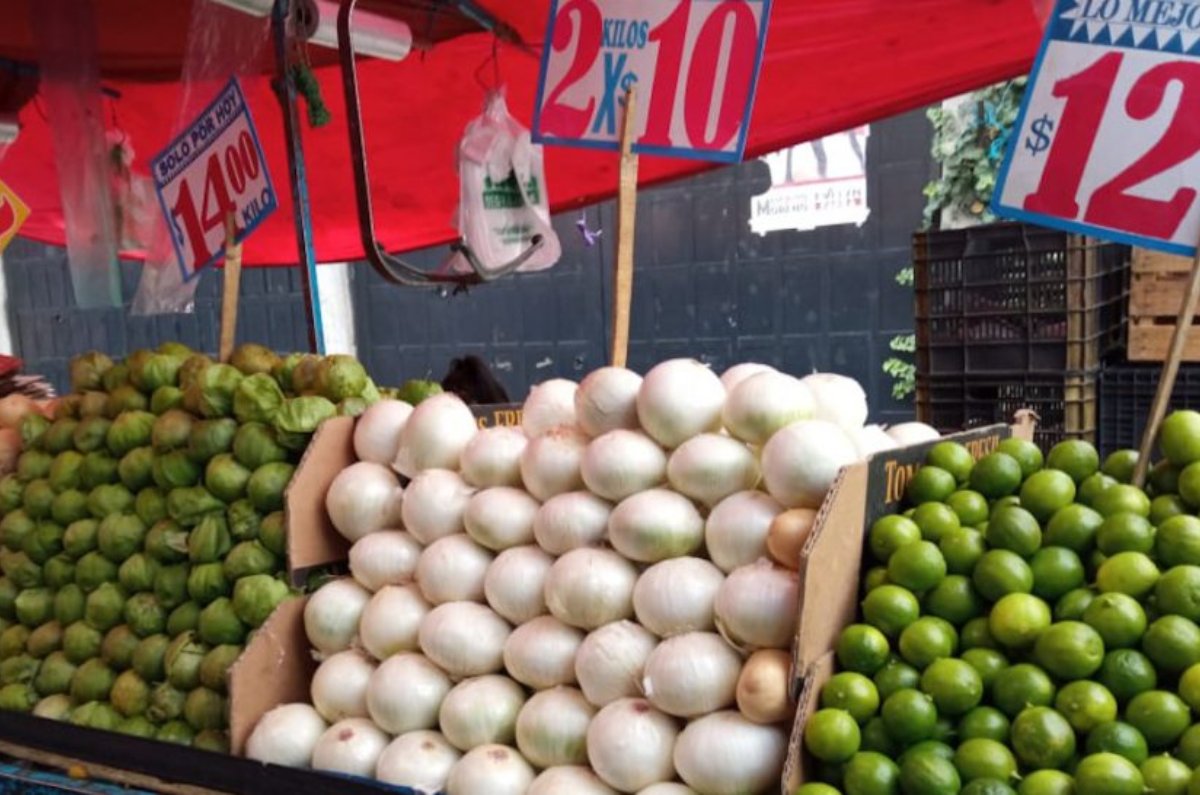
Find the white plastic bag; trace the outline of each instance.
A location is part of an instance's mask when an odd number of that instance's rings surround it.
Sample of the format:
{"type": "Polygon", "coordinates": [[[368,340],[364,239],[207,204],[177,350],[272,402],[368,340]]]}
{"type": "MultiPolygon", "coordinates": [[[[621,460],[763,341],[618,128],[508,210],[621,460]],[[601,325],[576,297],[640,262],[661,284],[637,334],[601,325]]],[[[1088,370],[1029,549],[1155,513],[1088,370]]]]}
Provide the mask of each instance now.
{"type": "MultiPolygon", "coordinates": [[[[458,168],[460,179],[460,201],[457,213],[457,225],[462,238],[486,271],[499,270],[530,247],[536,234],[542,237],[541,247],[519,267],[520,271],[544,270],[556,264],[561,255],[561,246],[550,220],[541,146],[532,143],[529,131],[508,113],[501,88],[488,94],[483,114],[468,124],[458,150],[458,168]]],[[[455,253],[445,266],[454,273],[469,273],[473,270],[461,253],[455,253]]]]}

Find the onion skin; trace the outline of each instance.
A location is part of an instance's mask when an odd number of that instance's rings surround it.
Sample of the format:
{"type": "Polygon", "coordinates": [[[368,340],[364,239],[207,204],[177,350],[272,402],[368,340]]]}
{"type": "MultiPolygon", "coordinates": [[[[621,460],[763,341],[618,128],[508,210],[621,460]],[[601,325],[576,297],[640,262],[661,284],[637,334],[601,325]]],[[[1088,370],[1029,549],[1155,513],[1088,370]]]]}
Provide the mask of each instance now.
{"type": "Polygon", "coordinates": [[[370,601],[371,593],[351,578],[347,577],[328,582],[308,598],[304,611],[304,620],[306,635],[310,644],[323,654],[332,654],[349,648],[356,635],[362,612],[370,601]]]}
{"type": "Polygon", "coordinates": [[[780,565],[794,571],[798,571],[802,552],[814,528],[818,511],[806,508],[798,508],[786,511],[775,517],[771,524],[766,541],[766,546],[771,558],[780,565]]]}
{"type": "Polygon", "coordinates": [[[662,642],[651,654],[646,662],[643,688],[647,698],[655,707],[668,714],[683,718],[694,718],[733,705],[736,697],[736,687],[741,669],[741,657],[719,635],[712,633],[692,632],[672,637],[662,642]]]}
{"type": "Polygon", "coordinates": [[[631,621],[618,621],[604,626],[588,634],[576,655],[575,672],[581,689],[588,701],[599,708],[617,700],[641,695],[641,683],[645,662],[657,644],[655,637],[642,626],[631,621]]]}
{"type": "Polygon", "coordinates": [[[317,742],[313,752],[312,765],[314,769],[365,777],[373,776],[377,761],[389,741],[387,735],[365,718],[350,718],[331,725],[317,742]]]}
{"type": "Polygon", "coordinates": [[[780,728],[752,723],[735,711],[724,711],[711,714],[692,722],[680,733],[673,752],[674,765],[685,782],[698,791],[710,795],[741,795],[745,793],[765,792],[779,786],[787,753],[788,738],[780,728]]]}
{"type": "Polygon", "coordinates": [[[574,795],[617,795],[616,791],[606,785],[586,766],[556,766],[545,769],[535,780],[526,795],[563,795],[567,793],[574,795]]]}
{"type": "Polygon", "coordinates": [[[543,502],[556,495],[577,490],[583,487],[581,464],[588,442],[587,437],[572,426],[562,426],[548,430],[528,444],[522,454],[520,462],[521,477],[526,491],[536,499],[543,502]]]}
{"type": "Polygon", "coordinates": [[[725,577],[720,570],[706,559],[693,557],[672,558],[655,564],[642,572],[634,589],[634,608],[638,620],[644,627],[660,637],[667,637],[693,631],[712,631],[714,627],[713,610],[716,595],[725,577]]]}
{"type": "Polygon", "coordinates": [[[404,653],[388,658],[376,669],[366,693],[366,704],[371,718],[377,726],[394,735],[436,727],[441,703],[452,687],[448,676],[420,654],[404,653]]]}
{"type": "Polygon", "coordinates": [[[509,675],[523,684],[535,690],[542,690],[575,682],[574,662],[577,651],[585,636],[579,629],[568,626],[552,616],[541,616],[517,627],[509,636],[504,648],[504,664],[509,675]]]}
{"type": "Polygon", "coordinates": [[[439,539],[425,549],[418,560],[415,579],[425,599],[434,605],[460,601],[482,602],[484,598],[484,584],[487,571],[494,558],[490,551],[481,546],[464,533],[439,539]]]}
{"type": "Polygon", "coordinates": [[[583,548],[574,550],[559,558],[551,568],[545,583],[545,597],[550,613],[564,623],[586,630],[591,630],[612,622],[633,616],[632,596],[637,576],[636,570],[630,562],[610,550],[583,548]]]}
{"type": "Polygon", "coordinates": [[[480,430],[464,449],[460,459],[460,467],[464,481],[478,488],[505,486],[519,487],[521,483],[519,461],[528,441],[521,429],[505,426],[498,426],[480,430]]]}
{"type": "Polygon", "coordinates": [[[401,586],[386,586],[375,593],[363,611],[359,626],[359,640],[365,650],[379,661],[398,653],[418,650],[417,640],[420,622],[433,607],[424,599],[415,583],[401,586]]]}
{"type": "Polygon", "coordinates": [[[462,755],[435,731],[420,730],[399,735],[384,750],[377,763],[375,777],[383,783],[413,788],[421,792],[437,792],[443,789],[449,772],[462,755]]]}
{"type": "Polygon", "coordinates": [[[480,746],[467,753],[452,769],[447,779],[446,795],[524,795],[535,778],[533,767],[512,747],[492,744],[480,746]]]}
{"type": "Polygon", "coordinates": [[[721,634],[735,647],[750,650],[762,648],[789,648],[797,626],[799,591],[798,576],[792,571],[776,567],[764,559],[756,563],[741,567],[728,576],[718,592],[714,608],[716,625],[721,634]]]}
{"type": "Polygon", "coordinates": [[[760,478],[759,467],[754,455],[746,445],[730,437],[719,434],[701,434],[683,443],[672,453],[667,466],[668,480],[674,490],[709,507],[713,506],[734,493],[754,488],[760,478]]]}
{"type": "Polygon", "coordinates": [[[612,512],[609,522],[609,541],[616,550],[627,558],[641,563],[654,563],[665,559],[690,555],[702,545],[704,536],[704,520],[689,499],[675,492],[665,489],[654,489],[633,495],[620,503],[612,512]]]}
{"type": "Polygon", "coordinates": [[[462,452],[479,429],[471,409],[458,396],[451,393],[442,393],[430,397],[420,403],[408,418],[401,433],[396,458],[392,468],[410,479],[426,469],[456,469],[462,452]]]}
{"type": "Polygon", "coordinates": [[[503,666],[503,647],[512,627],[489,608],[472,602],[450,602],[436,607],[423,619],[419,632],[419,644],[426,657],[449,674],[452,678],[459,679],[499,672],[503,666]]]}
{"type": "Polygon", "coordinates": [[[512,745],[515,741],[515,728],[518,715],[526,700],[525,691],[515,682],[506,676],[492,674],[463,680],[452,689],[443,700],[439,714],[438,722],[447,741],[460,750],[464,752],[483,744],[497,744],[512,745]],[[468,726],[459,724],[458,709],[468,710],[473,707],[487,709],[484,721],[468,726]]]}
{"type": "Polygon", "coordinates": [[[647,700],[631,698],[614,701],[599,711],[590,725],[587,734],[588,757],[592,768],[605,783],[624,792],[635,792],[652,784],[672,780],[675,775],[672,759],[672,750],[678,736],[678,724],[674,719],[658,711],[647,700]]]}
{"type": "Polygon", "coordinates": [[[259,721],[246,743],[245,754],[248,758],[262,762],[298,768],[310,767],[314,746],[329,726],[310,704],[293,703],[278,706],[266,713],[259,721]]]}
{"type": "Polygon", "coordinates": [[[322,662],[312,678],[310,690],[313,704],[326,721],[335,722],[348,718],[366,718],[368,714],[366,699],[369,682],[376,666],[367,656],[356,650],[346,650],[333,655],[322,662]]]}
{"type": "Polygon", "coordinates": [[[498,555],[488,568],[484,581],[484,593],[489,606],[505,619],[517,626],[546,613],[547,609],[544,596],[544,582],[555,559],[535,545],[509,548],[498,555]]]}
{"type": "Polygon", "coordinates": [[[399,400],[381,399],[371,406],[356,420],[353,438],[353,444],[356,456],[360,460],[389,465],[394,461],[399,445],[402,430],[413,410],[410,404],[399,400]]]}
{"type": "Polygon", "coordinates": [[[401,509],[401,514],[404,527],[416,540],[425,545],[429,545],[441,538],[464,532],[463,515],[474,490],[455,472],[443,469],[431,469],[420,473],[409,483],[401,509]]]}
{"type": "Polygon", "coordinates": [[[594,545],[604,540],[612,508],[611,504],[585,491],[575,491],[558,495],[543,503],[534,519],[533,532],[538,545],[549,554],[562,555],[574,549],[594,545]]]}
{"type": "Polygon", "coordinates": [[[846,433],[835,424],[817,420],[805,420],[790,425],[775,433],[763,448],[761,455],[761,467],[766,491],[785,507],[819,508],[842,467],[859,461],[858,451],[846,433]]]}
{"type": "Polygon", "coordinates": [[[666,478],[668,460],[664,451],[646,435],[632,430],[616,429],[596,438],[588,444],[581,462],[581,474],[583,482],[592,493],[607,500],[617,502],[639,492],[661,485],[666,478]]]}
{"type": "Polygon", "coordinates": [[[658,364],[647,373],[637,396],[637,407],[639,423],[649,436],[665,448],[674,449],[691,437],[719,429],[725,394],[725,389],[719,378],[700,362],[692,359],[675,359],[658,364]]]}
{"type": "Polygon", "coordinates": [[[638,425],[636,399],[643,380],[640,375],[624,368],[603,367],[592,372],[582,380],[574,398],[577,423],[583,432],[594,438],[616,429],[636,429],[638,425]]]}
{"type": "Polygon", "coordinates": [[[749,720],[762,724],[774,724],[789,720],[795,714],[795,708],[789,698],[789,687],[791,663],[790,655],[782,650],[764,649],[753,653],[743,667],[737,683],[736,698],[739,711],[749,720]]]}
{"type": "Polygon", "coordinates": [[[540,768],[587,763],[586,737],[589,724],[596,712],[579,691],[569,687],[557,687],[535,693],[526,703],[517,719],[516,733],[518,749],[531,763],[540,768]]]}
{"type": "Polygon", "coordinates": [[[575,401],[578,385],[567,379],[550,379],[532,387],[522,409],[522,428],[529,440],[535,439],[555,427],[572,425],[576,422],[575,401]]]}
{"type": "Polygon", "coordinates": [[[708,554],[714,564],[727,574],[742,565],[751,564],[768,553],[767,541],[772,521],[783,511],[783,507],[771,496],[761,491],[742,491],[728,496],[713,508],[705,523],[705,537],[708,554]]]}

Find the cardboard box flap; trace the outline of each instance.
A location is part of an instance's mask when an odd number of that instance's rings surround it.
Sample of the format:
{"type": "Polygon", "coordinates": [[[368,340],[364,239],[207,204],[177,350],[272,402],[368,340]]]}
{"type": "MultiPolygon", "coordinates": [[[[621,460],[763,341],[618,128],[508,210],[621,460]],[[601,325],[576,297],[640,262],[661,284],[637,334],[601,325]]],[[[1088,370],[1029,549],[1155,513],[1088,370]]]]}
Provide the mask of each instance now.
{"type": "Polygon", "coordinates": [[[285,493],[285,518],[287,530],[288,574],[293,585],[301,585],[307,571],[315,567],[345,561],[348,556],[349,544],[332,525],[325,508],[325,496],[334,478],[357,460],[353,448],[354,418],[336,417],[325,421],[318,428],[309,444],[285,493]]]}
{"type": "Polygon", "coordinates": [[[809,768],[812,760],[803,751],[803,734],[808,719],[818,706],[820,691],[833,675],[836,667],[836,654],[830,651],[817,658],[806,671],[803,679],[804,685],[797,700],[797,707],[789,743],[788,754],[783,772],[782,789],[783,795],[792,795],[804,782],[813,780],[813,772],[809,768]]]}

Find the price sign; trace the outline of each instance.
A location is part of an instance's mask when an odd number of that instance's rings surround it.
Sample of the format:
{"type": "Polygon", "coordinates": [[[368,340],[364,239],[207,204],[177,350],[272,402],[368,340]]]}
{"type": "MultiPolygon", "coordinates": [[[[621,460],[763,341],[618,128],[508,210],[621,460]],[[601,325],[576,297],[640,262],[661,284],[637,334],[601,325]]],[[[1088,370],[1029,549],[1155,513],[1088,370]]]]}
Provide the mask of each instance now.
{"type": "Polygon", "coordinates": [[[243,241],[278,205],[254,125],[238,82],[234,77],[208,107],[160,153],[152,160],[151,167],[161,208],[171,232],[176,255],[186,282],[222,255],[225,234],[225,216],[232,211],[236,219],[236,241],[243,241]]]}
{"type": "Polygon", "coordinates": [[[0,182],[0,252],[4,251],[19,231],[28,217],[30,212],[28,207],[21,199],[7,184],[0,182]]]}
{"type": "Polygon", "coordinates": [[[1194,255],[1200,232],[1200,66],[1200,5],[1180,0],[1059,0],[1049,24],[993,199],[997,214],[1179,254],[1194,255]]]}
{"type": "Polygon", "coordinates": [[[742,158],[757,77],[760,70],[771,0],[553,0],[543,54],[532,134],[535,141],[617,150],[626,89],[637,87],[634,151],[733,162],[742,158]]]}

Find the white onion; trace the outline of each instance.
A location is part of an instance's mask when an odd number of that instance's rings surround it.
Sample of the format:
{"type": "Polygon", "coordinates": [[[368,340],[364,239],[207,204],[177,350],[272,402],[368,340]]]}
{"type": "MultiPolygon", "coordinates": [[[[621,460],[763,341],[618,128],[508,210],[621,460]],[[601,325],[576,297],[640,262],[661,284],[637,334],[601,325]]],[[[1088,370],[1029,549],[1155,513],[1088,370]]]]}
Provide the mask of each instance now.
{"type": "Polygon", "coordinates": [[[714,600],[724,578],[721,571],[709,561],[694,557],[681,557],[663,561],[652,566],[641,574],[634,589],[633,602],[638,622],[661,638],[694,631],[711,631],[714,627],[714,600]]]}
{"type": "Polygon", "coordinates": [[[446,783],[446,795],[525,795],[534,778],[534,771],[517,751],[507,746],[492,744],[476,747],[462,757],[451,770],[446,783]]]}
{"type": "Polygon", "coordinates": [[[533,532],[538,545],[550,554],[560,555],[580,547],[590,546],[601,541],[605,536],[612,506],[607,502],[585,491],[576,491],[558,495],[543,503],[534,519],[533,532]]]}
{"type": "Polygon", "coordinates": [[[314,746],[312,757],[312,767],[317,770],[329,771],[368,778],[374,775],[378,759],[389,741],[387,735],[368,720],[363,718],[350,718],[331,725],[321,736],[314,746]]]}
{"type": "Polygon", "coordinates": [[[679,736],[673,753],[674,765],[685,782],[702,795],[739,795],[778,789],[787,753],[788,738],[779,727],[760,725],[749,721],[735,711],[723,711],[706,716],[690,723],[679,736]]]}
{"type": "Polygon", "coordinates": [[[428,545],[440,538],[463,532],[463,514],[474,490],[455,472],[442,469],[430,469],[419,474],[411,480],[406,491],[402,509],[402,518],[405,529],[422,544],[428,545]]]}
{"type": "Polygon", "coordinates": [[[589,630],[632,616],[632,594],[637,576],[636,570],[630,562],[610,550],[582,548],[570,551],[558,559],[551,568],[545,580],[545,596],[548,609],[552,615],[569,625],[589,630]]]}
{"type": "Polygon", "coordinates": [[[434,795],[443,789],[450,770],[462,756],[439,732],[420,730],[403,734],[395,738],[384,750],[378,760],[374,777],[383,783],[410,788],[420,795],[434,795]]]}
{"type": "Polygon", "coordinates": [[[655,784],[638,791],[637,795],[697,795],[696,791],[685,785],[677,782],[664,782],[655,784]]]}
{"type": "Polygon", "coordinates": [[[583,486],[580,470],[581,462],[589,440],[574,427],[564,426],[551,429],[529,443],[522,454],[520,464],[522,480],[527,491],[539,500],[543,502],[558,494],[577,490],[583,486]]]}
{"type": "Polygon", "coordinates": [[[520,751],[534,766],[544,768],[562,765],[585,764],[587,760],[587,738],[588,726],[596,711],[576,688],[557,687],[536,693],[527,702],[518,716],[516,727],[517,744],[520,751]]]}
{"type": "Polygon", "coordinates": [[[511,629],[510,625],[488,607],[471,602],[452,602],[435,607],[423,620],[419,633],[419,644],[426,656],[455,679],[459,679],[497,672],[503,667],[503,648],[511,629]]]}
{"type": "Polygon", "coordinates": [[[500,675],[487,675],[462,680],[444,697],[439,714],[439,723],[447,741],[463,752],[484,744],[510,744],[514,742],[517,717],[526,700],[524,690],[510,678],[500,675]]]}
{"type": "Polygon", "coordinates": [[[396,653],[417,650],[418,644],[417,640],[420,623],[432,607],[425,599],[416,585],[411,583],[401,586],[386,586],[377,591],[362,612],[359,627],[359,639],[364,649],[378,660],[383,660],[396,653]]]}
{"type": "Polygon", "coordinates": [[[366,704],[372,721],[382,729],[394,735],[416,730],[435,728],[438,724],[438,715],[442,702],[452,685],[448,676],[424,656],[414,653],[402,653],[393,656],[381,663],[372,676],[366,694],[366,704]]]}
{"type": "Polygon", "coordinates": [[[385,528],[397,526],[401,520],[402,504],[404,491],[394,473],[383,465],[369,462],[359,462],[349,466],[335,477],[326,494],[325,505],[331,521],[340,534],[352,543],[369,534],[385,528]]]}
{"type": "Polygon", "coordinates": [[[260,718],[245,745],[245,757],[261,762],[296,768],[308,768],[311,764],[314,747],[328,727],[325,721],[311,705],[303,703],[291,703],[275,707],[260,718]]]}
{"type": "Polygon", "coordinates": [[[602,708],[592,721],[587,732],[588,757],[592,768],[606,783],[623,792],[633,792],[658,782],[670,781],[675,775],[672,759],[672,752],[678,733],[676,720],[656,710],[644,699],[628,698],[615,701],[602,708]]]}
{"type": "Polygon", "coordinates": [[[500,486],[519,486],[521,482],[519,465],[521,455],[529,441],[520,427],[497,426],[480,430],[464,449],[460,461],[462,476],[467,483],[480,488],[500,486]]]}
{"type": "Polygon", "coordinates": [[[816,412],[816,401],[809,387],[792,376],[773,371],[764,371],[744,379],[729,394],[722,412],[723,424],[730,434],[749,444],[762,445],[778,430],[795,421],[813,418],[816,412]]]}
{"type": "Polygon", "coordinates": [[[527,622],[547,611],[544,594],[545,579],[554,561],[552,557],[535,545],[509,548],[498,555],[489,567],[484,580],[484,591],[487,602],[498,614],[515,625],[527,622]]]}
{"type": "Polygon", "coordinates": [[[390,465],[395,459],[399,445],[401,432],[413,410],[413,406],[403,401],[388,399],[381,399],[372,405],[356,420],[353,437],[353,445],[356,456],[359,460],[386,465],[390,465]]]}
{"type": "Polygon", "coordinates": [[[618,428],[633,429],[638,427],[636,397],[642,383],[642,377],[629,369],[613,367],[602,367],[592,372],[581,381],[574,397],[575,413],[578,425],[584,433],[593,438],[618,428]]]}
{"type": "Polygon", "coordinates": [[[643,681],[645,696],[655,707],[669,714],[685,718],[693,718],[731,705],[735,702],[737,681],[742,667],[741,657],[717,633],[691,632],[666,639],[652,652],[646,662],[643,681]]]}
{"type": "Polygon", "coordinates": [[[433,605],[459,601],[484,601],[484,580],[487,570],[494,556],[464,533],[438,539],[422,552],[417,565],[416,581],[424,597],[433,605]]]}
{"type": "Polygon", "coordinates": [[[801,382],[809,388],[815,401],[814,419],[831,422],[846,430],[861,428],[866,422],[868,414],[867,397],[862,387],[854,378],[832,373],[815,373],[804,377],[801,382]]]}
{"type": "Polygon", "coordinates": [[[574,425],[576,421],[575,408],[575,397],[578,387],[576,383],[566,379],[553,379],[534,385],[522,407],[522,428],[529,439],[534,439],[555,427],[574,425]]]}
{"type": "Polygon", "coordinates": [[[657,644],[657,639],[645,628],[631,621],[622,620],[608,624],[593,631],[585,639],[576,653],[575,672],[580,688],[591,704],[601,707],[619,699],[641,695],[641,684],[645,662],[657,644]]]}
{"type": "MultiPolygon", "coordinates": [[[[504,649],[504,667],[511,677],[532,689],[541,690],[575,682],[574,662],[576,653],[584,638],[584,633],[550,616],[540,616],[517,627],[507,639],[504,649]]],[[[547,766],[532,760],[537,766],[547,766]]]]}
{"type": "Polygon", "coordinates": [[[367,717],[367,688],[375,669],[374,663],[358,650],[346,650],[330,656],[321,663],[312,678],[310,691],[313,705],[324,719],[332,723],[346,718],[367,717]]]}
{"type": "Polygon", "coordinates": [[[777,567],[765,560],[738,568],[727,577],[718,592],[714,607],[716,624],[721,633],[734,645],[749,650],[760,648],[788,648],[796,630],[799,594],[798,577],[795,572],[777,567]]]}
{"type": "Polygon", "coordinates": [[[744,443],[730,437],[713,433],[696,436],[680,445],[671,455],[667,469],[668,480],[675,490],[710,507],[736,492],[753,488],[759,480],[759,467],[754,455],[744,443]]]}
{"type": "Polygon", "coordinates": [[[638,417],[643,430],[662,446],[673,449],[688,439],[701,433],[718,430],[725,392],[719,378],[700,362],[689,359],[676,359],[661,363],[650,370],[645,377],[637,398],[638,417]]]}
{"type": "Polygon", "coordinates": [[[765,364],[749,362],[737,364],[730,367],[723,372],[720,379],[727,393],[730,393],[745,380],[755,375],[766,372],[767,373],[778,372],[774,367],[765,364]]]}
{"type": "Polygon", "coordinates": [[[417,562],[422,550],[421,544],[405,531],[382,530],[361,538],[353,544],[349,552],[349,568],[355,580],[369,590],[376,591],[387,585],[397,585],[410,582],[415,574],[417,562]]]}
{"type": "Polygon", "coordinates": [[[746,662],[738,679],[736,694],[737,706],[742,715],[755,723],[766,724],[782,723],[795,714],[795,707],[791,704],[789,696],[791,658],[789,652],[773,649],[763,649],[753,653],[746,662]]]}
{"type": "Polygon", "coordinates": [[[841,468],[859,460],[858,452],[844,431],[832,423],[816,420],[793,423],[772,436],[762,450],[761,459],[762,472],[766,490],[785,507],[819,507],[841,468]]]}
{"type": "Polygon", "coordinates": [[[665,480],[667,468],[667,455],[650,437],[637,431],[618,429],[606,433],[594,439],[588,444],[581,463],[582,481],[591,492],[608,500],[619,501],[636,493],[661,485],[665,480]]]}
{"type": "Polygon", "coordinates": [[[909,422],[893,426],[886,431],[889,437],[894,440],[899,447],[903,447],[940,439],[941,435],[936,429],[926,424],[918,422],[909,422]]]}
{"type": "Polygon", "coordinates": [[[548,768],[537,776],[526,795],[563,795],[568,792],[574,795],[617,795],[616,791],[607,786],[587,766],[559,766],[548,768]]]}
{"type": "Polygon", "coordinates": [[[900,445],[879,425],[868,425],[861,428],[848,430],[847,433],[859,454],[860,459],[865,460],[876,453],[894,449],[900,445]]]}
{"type": "Polygon", "coordinates": [[[711,560],[723,571],[727,573],[738,567],[755,561],[767,554],[767,538],[774,518],[784,509],[772,496],[759,491],[742,491],[729,496],[716,505],[709,514],[705,526],[706,549],[711,560]]]}
{"type": "Polygon", "coordinates": [[[304,612],[305,631],[310,644],[321,653],[330,654],[349,648],[355,637],[362,613],[372,594],[350,577],[329,581],[308,598],[304,612]]]}
{"type": "Polygon", "coordinates": [[[464,524],[467,534],[478,543],[487,548],[497,551],[533,542],[533,520],[539,508],[539,503],[522,490],[507,486],[489,488],[475,494],[468,503],[464,516],[464,524]]]}
{"type": "Polygon", "coordinates": [[[636,561],[651,563],[673,557],[689,555],[701,546],[704,535],[704,520],[690,500],[681,495],[667,489],[653,489],[632,496],[621,502],[611,513],[608,529],[609,539],[614,548],[626,557],[636,561]]]}
{"type": "Polygon", "coordinates": [[[425,399],[414,410],[402,430],[393,469],[410,478],[427,469],[457,469],[462,452],[478,430],[477,421],[469,408],[458,396],[451,393],[441,393],[425,399]]]}

